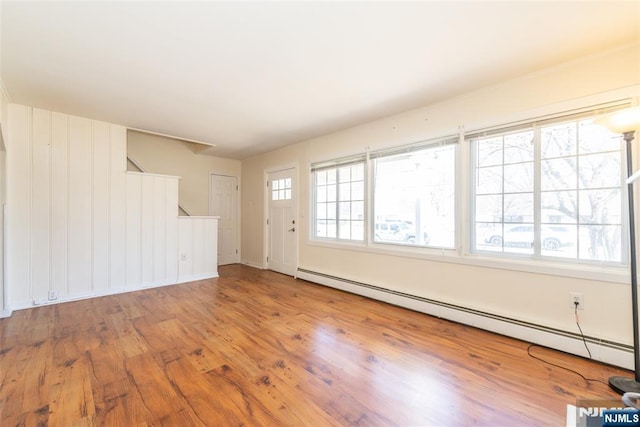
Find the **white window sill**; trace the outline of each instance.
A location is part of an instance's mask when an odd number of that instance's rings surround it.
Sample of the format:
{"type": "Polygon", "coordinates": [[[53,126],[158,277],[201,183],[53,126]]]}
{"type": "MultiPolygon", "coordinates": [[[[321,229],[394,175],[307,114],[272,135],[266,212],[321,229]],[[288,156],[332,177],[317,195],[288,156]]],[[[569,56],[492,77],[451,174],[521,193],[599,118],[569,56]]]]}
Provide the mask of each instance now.
{"type": "Polygon", "coordinates": [[[307,245],[323,247],[332,249],[352,251],[426,260],[437,262],[442,262],[531,273],[616,283],[630,283],[630,274],[627,266],[621,265],[569,262],[543,259],[536,259],[524,257],[494,256],[483,254],[461,254],[458,250],[421,247],[413,247],[398,245],[374,243],[368,245],[364,243],[356,242],[308,239],[307,245]]]}

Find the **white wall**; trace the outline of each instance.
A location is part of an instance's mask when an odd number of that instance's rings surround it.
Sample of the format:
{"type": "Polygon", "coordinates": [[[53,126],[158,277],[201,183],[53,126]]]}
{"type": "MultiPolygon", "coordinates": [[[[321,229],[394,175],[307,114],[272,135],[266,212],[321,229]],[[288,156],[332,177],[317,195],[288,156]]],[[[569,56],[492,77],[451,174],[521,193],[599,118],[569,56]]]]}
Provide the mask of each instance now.
{"type": "Polygon", "coordinates": [[[88,295],[105,288],[119,289],[124,286],[118,267],[125,262],[124,233],[104,234],[114,224],[125,225],[125,204],[111,201],[123,200],[125,192],[125,128],[81,118],[18,105],[10,105],[7,155],[9,184],[7,190],[7,238],[8,302],[14,308],[30,306],[33,302],[42,303],[48,301],[48,290],[57,291],[60,299],[88,295]]]}
{"type": "MultiPolygon", "coordinates": [[[[5,243],[4,214],[4,205],[6,198],[6,157],[4,141],[6,138],[6,129],[8,121],[7,119],[8,113],[7,109],[9,97],[5,90],[4,84],[0,75],[0,318],[5,317],[10,315],[10,310],[6,310],[5,285],[5,276],[4,253],[5,243]]],[[[2,56],[0,53],[0,74],[2,69],[2,56]]],[[[0,16],[2,9],[0,7],[0,16]]]]}
{"type": "Polygon", "coordinates": [[[218,225],[218,217],[204,216],[206,217],[191,217],[178,217],[179,237],[179,258],[178,281],[179,283],[204,279],[217,276],[217,259],[218,225]]]}
{"type": "Polygon", "coordinates": [[[177,282],[178,272],[178,239],[177,216],[178,177],[128,172],[126,178],[126,231],[126,251],[127,256],[125,282],[127,287],[154,286],[177,282]]]}
{"type": "Polygon", "coordinates": [[[146,173],[153,173],[180,176],[179,191],[179,204],[188,211],[190,215],[201,216],[209,215],[209,177],[211,173],[240,177],[241,164],[239,160],[228,159],[209,155],[199,154],[198,152],[203,146],[171,138],[129,130],[128,135],[127,153],[146,173]]]}
{"type": "MultiPolygon", "coordinates": [[[[126,173],[126,129],[120,126],[14,104],[9,106],[7,149],[7,306],[16,309],[49,302],[49,291],[57,292],[56,301],[88,297],[179,282],[178,263],[179,241],[204,249],[207,235],[203,233],[191,236],[193,240],[179,238],[177,215],[178,177],[126,173]]],[[[193,271],[194,275],[214,277],[218,274],[208,266],[193,271]]],[[[203,252],[192,256],[210,256],[203,252]]]]}
{"type": "MultiPolygon", "coordinates": [[[[4,286],[4,233],[4,208],[6,197],[7,165],[7,160],[6,149],[4,144],[5,134],[5,130],[7,126],[7,102],[5,97],[4,90],[0,90],[0,318],[10,315],[10,311],[5,309],[4,286]]],[[[2,86],[2,81],[0,78],[0,89],[2,86]]]]}
{"type": "MultiPolygon", "coordinates": [[[[423,255],[395,253],[318,245],[309,240],[310,194],[309,163],[362,152],[368,147],[372,150],[420,141],[458,133],[461,127],[469,131],[560,112],[626,97],[637,97],[640,93],[640,44],[634,44],[552,68],[425,107],[303,142],[263,155],[244,160],[242,166],[244,189],[242,196],[243,263],[265,267],[264,238],[264,170],[288,164],[297,164],[299,169],[299,268],[377,286],[386,289],[564,331],[577,333],[573,311],[568,302],[569,292],[576,291],[584,294],[586,308],[581,314],[581,324],[586,335],[628,345],[633,341],[629,296],[628,275],[625,271],[610,273],[597,267],[567,271],[535,263],[529,265],[502,263],[467,254],[450,254],[432,251],[423,255]]],[[[460,225],[468,224],[468,212],[463,212],[460,225]]]]}

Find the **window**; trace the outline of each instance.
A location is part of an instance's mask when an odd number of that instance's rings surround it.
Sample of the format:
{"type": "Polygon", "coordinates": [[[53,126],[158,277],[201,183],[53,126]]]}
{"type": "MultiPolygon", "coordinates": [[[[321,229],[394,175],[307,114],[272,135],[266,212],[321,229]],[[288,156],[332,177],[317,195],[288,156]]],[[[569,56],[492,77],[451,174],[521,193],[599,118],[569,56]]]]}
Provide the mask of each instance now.
{"type": "Polygon", "coordinates": [[[618,266],[627,262],[626,189],[624,179],[625,154],[621,137],[593,124],[596,115],[625,107],[625,100],[574,114],[554,117],[466,135],[470,156],[469,168],[456,171],[459,135],[371,152],[311,165],[312,200],[310,238],[320,241],[361,243],[364,250],[398,250],[424,257],[438,256],[441,252],[421,250],[428,248],[451,249],[487,255],[526,259],[555,260],[566,263],[594,263],[618,266]],[[469,234],[460,242],[457,229],[462,217],[458,212],[459,191],[467,195],[469,234]],[[459,176],[468,177],[461,185],[455,180],[459,176]]]}
{"type": "Polygon", "coordinates": [[[374,223],[373,238],[374,242],[422,246],[433,246],[452,249],[455,245],[455,146],[456,138],[424,146],[416,146],[372,154],[375,169],[374,192],[374,223]]]}
{"type": "Polygon", "coordinates": [[[365,200],[364,174],[365,169],[364,156],[357,159],[343,163],[324,165],[313,165],[312,170],[314,181],[314,237],[319,238],[364,242],[365,200]]]}
{"type": "Polygon", "coordinates": [[[473,223],[472,250],[565,259],[619,263],[626,261],[623,256],[624,236],[622,177],[623,153],[621,149],[621,138],[593,124],[592,117],[582,117],[543,123],[509,131],[499,131],[486,135],[471,137],[474,169],[472,190],[473,196],[473,223]]]}
{"type": "Polygon", "coordinates": [[[276,201],[279,200],[290,200],[292,196],[291,189],[291,178],[283,178],[281,179],[274,179],[271,184],[272,192],[272,200],[276,201]]]}
{"type": "Polygon", "coordinates": [[[312,235],[314,239],[364,242],[368,240],[375,243],[446,248],[455,248],[455,170],[457,137],[372,152],[369,161],[364,155],[311,165],[314,191],[312,235]],[[370,187],[365,184],[368,164],[374,167],[374,185],[370,187]],[[374,219],[369,223],[366,219],[367,199],[373,195],[373,213],[369,218],[374,219]]]}

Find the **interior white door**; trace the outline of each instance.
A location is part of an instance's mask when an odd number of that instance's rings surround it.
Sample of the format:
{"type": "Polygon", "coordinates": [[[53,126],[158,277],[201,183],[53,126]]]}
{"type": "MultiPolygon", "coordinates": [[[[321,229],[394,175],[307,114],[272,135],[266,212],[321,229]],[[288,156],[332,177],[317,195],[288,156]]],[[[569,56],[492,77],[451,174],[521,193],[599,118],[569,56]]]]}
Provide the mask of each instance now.
{"type": "Polygon", "coordinates": [[[267,188],[268,192],[268,243],[267,268],[285,274],[294,276],[297,265],[297,246],[296,201],[295,169],[287,169],[268,174],[267,188]]]}
{"type": "Polygon", "coordinates": [[[239,258],[237,242],[237,214],[238,190],[237,177],[214,174],[210,174],[210,181],[209,213],[213,216],[219,216],[218,227],[218,265],[230,264],[239,262],[239,258]]]}

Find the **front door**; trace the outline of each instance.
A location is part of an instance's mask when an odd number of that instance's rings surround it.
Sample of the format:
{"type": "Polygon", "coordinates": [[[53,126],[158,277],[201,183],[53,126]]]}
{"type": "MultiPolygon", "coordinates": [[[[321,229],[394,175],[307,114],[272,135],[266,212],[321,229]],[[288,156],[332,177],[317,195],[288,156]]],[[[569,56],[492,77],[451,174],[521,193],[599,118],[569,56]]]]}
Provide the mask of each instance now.
{"type": "Polygon", "coordinates": [[[269,173],[267,185],[268,197],[268,214],[267,223],[268,241],[267,268],[285,274],[294,276],[297,266],[297,234],[298,226],[296,222],[296,192],[295,174],[296,170],[292,168],[275,172],[269,173]]]}

